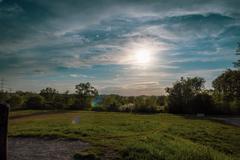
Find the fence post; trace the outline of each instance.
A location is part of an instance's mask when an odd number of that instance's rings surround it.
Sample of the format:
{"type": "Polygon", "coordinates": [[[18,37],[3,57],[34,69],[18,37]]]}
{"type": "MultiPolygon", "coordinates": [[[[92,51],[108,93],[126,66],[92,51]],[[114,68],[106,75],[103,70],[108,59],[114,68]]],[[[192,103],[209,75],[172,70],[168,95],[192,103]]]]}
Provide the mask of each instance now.
{"type": "Polygon", "coordinates": [[[7,160],[7,139],[8,123],[9,107],[9,105],[5,104],[0,104],[0,160],[7,160]]]}

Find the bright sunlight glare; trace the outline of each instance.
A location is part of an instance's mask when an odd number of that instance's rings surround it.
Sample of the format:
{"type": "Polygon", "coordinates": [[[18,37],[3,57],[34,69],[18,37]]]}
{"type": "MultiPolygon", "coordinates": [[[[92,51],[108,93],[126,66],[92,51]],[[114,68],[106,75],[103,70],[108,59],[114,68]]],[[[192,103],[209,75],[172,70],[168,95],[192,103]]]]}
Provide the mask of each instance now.
{"type": "Polygon", "coordinates": [[[145,49],[140,49],[136,51],[134,57],[135,62],[138,64],[146,64],[150,63],[151,59],[151,54],[149,50],[145,49]]]}
{"type": "Polygon", "coordinates": [[[158,61],[159,61],[159,53],[166,48],[162,45],[157,44],[151,41],[149,41],[145,40],[145,41],[129,43],[126,47],[126,50],[124,51],[126,56],[121,59],[122,63],[125,63],[130,64],[133,66],[139,67],[144,69],[145,68],[151,68],[152,65],[158,61]]]}

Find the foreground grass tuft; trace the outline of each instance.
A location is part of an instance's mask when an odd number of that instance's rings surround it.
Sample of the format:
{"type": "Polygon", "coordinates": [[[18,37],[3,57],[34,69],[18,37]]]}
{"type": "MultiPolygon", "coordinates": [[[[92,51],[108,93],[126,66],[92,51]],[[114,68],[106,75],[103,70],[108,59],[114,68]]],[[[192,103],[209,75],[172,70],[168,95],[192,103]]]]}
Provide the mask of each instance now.
{"type": "Polygon", "coordinates": [[[178,159],[185,160],[217,160],[221,159],[228,160],[233,159],[224,154],[209,147],[194,143],[188,140],[183,139],[178,137],[169,139],[169,138],[163,136],[153,135],[155,136],[151,136],[146,139],[141,139],[139,142],[130,144],[124,149],[121,151],[121,155],[123,159],[130,160],[150,160],[148,159],[157,160],[174,160],[178,159]]]}

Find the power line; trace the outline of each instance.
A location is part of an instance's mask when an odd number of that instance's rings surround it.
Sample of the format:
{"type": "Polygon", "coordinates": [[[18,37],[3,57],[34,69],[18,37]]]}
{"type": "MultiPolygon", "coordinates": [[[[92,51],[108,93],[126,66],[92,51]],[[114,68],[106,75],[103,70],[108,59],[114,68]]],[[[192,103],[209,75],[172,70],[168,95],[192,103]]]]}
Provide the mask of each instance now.
{"type": "Polygon", "coordinates": [[[3,77],[1,80],[1,91],[3,92],[4,91],[5,79],[3,77]]]}
{"type": "Polygon", "coordinates": [[[9,93],[13,92],[15,90],[13,89],[7,85],[6,84],[6,80],[3,78],[1,78],[0,83],[0,90],[1,92],[8,91],[9,91],[9,93]]]}

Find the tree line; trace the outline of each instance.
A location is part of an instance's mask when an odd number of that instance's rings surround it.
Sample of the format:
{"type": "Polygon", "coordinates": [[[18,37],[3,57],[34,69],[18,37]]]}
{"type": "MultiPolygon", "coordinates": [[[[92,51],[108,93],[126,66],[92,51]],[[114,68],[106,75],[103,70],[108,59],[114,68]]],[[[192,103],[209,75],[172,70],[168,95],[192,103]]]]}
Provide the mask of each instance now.
{"type": "MultiPolygon", "coordinates": [[[[234,70],[229,69],[216,78],[212,83],[213,89],[206,89],[204,85],[206,81],[200,77],[181,77],[181,79],[174,82],[172,87],[165,88],[167,95],[157,96],[133,96],[107,95],[99,95],[98,90],[89,83],[81,83],[75,86],[75,93],[70,94],[68,90],[64,93],[59,93],[56,89],[49,87],[41,90],[39,94],[30,92],[18,91],[14,93],[9,93],[2,91],[0,93],[0,102],[10,103],[12,110],[17,109],[75,109],[99,111],[131,112],[146,113],[167,112],[181,114],[194,114],[198,113],[211,114],[240,114],[240,59],[233,63],[235,68],[234,70]]],[[[238,47],[236,51],[236,55],[240,55],[240,43],[238,43],[238,47]]]]}
{"type": "Polygon", "coordinates": [[[82,110],[105,111],[111,111],[134,112],[147,112],[151,113],[154,112],[163,111],[165,103],[166,96],[122,96],[114,94],[110,95],[99,95],[97,89],[92,86],[89,82],[85,83],[81,83],[75,86],[76,92],[71,94],[67,91],[63,93],[59,93],[56,89],[49,87],[43,89],[38,93],[18,91],[14,93],[0,92],[0,103],[9,103],[12,110],[29,109],[54,109],[58,110],[67,109],[82,110]]]}

